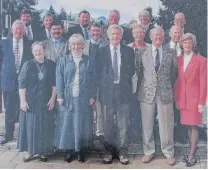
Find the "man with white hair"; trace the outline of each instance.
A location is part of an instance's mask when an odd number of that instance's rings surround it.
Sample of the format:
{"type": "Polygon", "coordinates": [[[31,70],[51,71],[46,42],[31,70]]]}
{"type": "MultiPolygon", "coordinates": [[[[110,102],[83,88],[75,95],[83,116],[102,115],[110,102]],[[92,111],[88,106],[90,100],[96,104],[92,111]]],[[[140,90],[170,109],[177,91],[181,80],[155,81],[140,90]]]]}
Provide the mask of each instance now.
{"type": "Polygon", "coordinates": [[[152,24],[150,18],[151,20],[149,12],[146,10],[141,10],[143,11],[139,12],[139,16],[138,18],[141,26],[142,25],[145,29],[146,33],[145,34],[145,42],[151,44],[150,34],[149,36],[149,34],[151,29],[154,28],[154,25],[152,24]]]}
{"type": "Polygon", "coordinates": [[[176,58],[175,53],[173,50],[162,45],[164,38],[164,33],[163,29],[159,28],[153,28],[150,32],[150,36],[152,41],[152,45],[147,48],[145,54],[136,58],[136,70],[138,78],[140,81],[138,92],[138,98],[140,102],[141,116],[142,120],[143,142],[143,147],[145,156],[141,159],[143,163],[149,163],[153,159],[155,151],[155,144],[153,131],[155,114],[155,108],[157,108],[158,116],[159,128],[161,145],[161,149],[163,153],[167,159],[167,164],[174,165],[176,162],[174,155],[174,142],[173,138],[174,126],[174,119],[173,104],[174,100],[172,88],[176,78],[177,72],[176,58]]]}
{"type": "Polygon", "coordinates": [[[103,162],[106,164],[112,163],[112,158],[118,157],[121,164],[128,164],[129,162],[126,156],[128,149],[127,132],[128,128],[129,116],[129,101],[131,100],[132,90],[131,80],[135,72],[134,52],[132,48],[122,44],[121,41],[123,33],[123,28],[116,24],[114,24],[108,27],[107,33],[110,42],[111,43],[107,45],[100,48],[98,56],[99,58],[99,66],[100,70],[98,71],[100,84],[99,98],[102,105],[102,110],[104,117],[104,134],[105,140],[104,144],[105,150],[105,156],[103,162]],[[116,129],[114,125],[116,119],[116,129]]]}
{"type": "Polygon", "coordinates": [[[15,124],[17,115],[19,118],[20,102],[19,103],[18,83],[17,78],[20,71],[25,61],[32,59],[32,54],[30,44],[31,46],[31,42],[25,37],[23,39],[23,36],[25,32],[25,23],[20,20],[16,20],[12,25],[12,36],[7,39],[0,42],[0,65],[2,66],[1,73],[1,88],[3,93],[3,97],[5,110],[5,132],[4,139],[0,140],[0,144],[4,144],[13,139],[15,124]]]}

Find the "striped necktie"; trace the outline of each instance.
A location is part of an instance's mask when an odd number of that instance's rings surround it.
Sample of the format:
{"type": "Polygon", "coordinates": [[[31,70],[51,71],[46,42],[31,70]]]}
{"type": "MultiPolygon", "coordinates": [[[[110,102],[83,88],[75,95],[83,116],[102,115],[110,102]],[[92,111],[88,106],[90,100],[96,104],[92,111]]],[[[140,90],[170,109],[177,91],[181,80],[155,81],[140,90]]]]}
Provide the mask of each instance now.
{"type": "Polygon", "coordinates": [[[16,40],[14,44],[14,48],[13,51],[15,58],[15,62],[16,72],[18,73],[19,72],[20,62],[20,53],[19,44],[19,40],[16,40]]]}

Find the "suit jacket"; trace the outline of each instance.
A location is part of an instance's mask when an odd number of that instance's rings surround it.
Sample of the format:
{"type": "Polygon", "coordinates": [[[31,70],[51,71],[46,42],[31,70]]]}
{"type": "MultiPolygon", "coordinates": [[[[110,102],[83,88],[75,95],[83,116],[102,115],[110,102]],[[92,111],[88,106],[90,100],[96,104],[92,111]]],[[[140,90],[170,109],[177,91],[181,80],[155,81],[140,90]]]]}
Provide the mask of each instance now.
{"type": "Polygon", "coordinates": [[[207,59],[201,56],[194,54],[191,59],[184,73],[184,58],[183,56],[179,56],[177,60],[178,64],[178,77],[174,86],[174,88],[176,103],[179,109],[187,109],[195,112],[198,108],[198,104],[204,105],[206,104],[207,90],[207,59]]]}
{"type": "MultiPolygon", "coordinates": [[[[13,90],[18,86],[17,81],[17,77],[15,63],[15,58],[13,52],[13,39],[11,36],[10,38],[3,40],[0,43],[0,55],[2,68],[1,71],[1,86],[2,90],[9,91],[9,92],[13,90]]],[[[20,67],[19,71],[20,71],[25,61],[32,59],[31,46],[31,41],[30,41],[25,38],[23,38],[23,52],[20,67]]]]}
{"type": "Polygon", "coordinates": [[[176,56],[175,52],[171,49],[165,46],[161,47],[163,48],[163,56],[158,72],[156,73],[153,60],[152,53],[152,46],[148,46],[146,50],[142,56],[138,55],[136,57],[136,70],[139,81],[138,99],[142,102],[149,103],[153,103],[156,95],[160,95],[160,101],[164,104],[168,104],[173,102],[173,83],[175,82],[177,74],[177,65],[176,56]]]}
{"type": "Polygon", "coordinates": [[[66,35],[66,39],[68,39],[74,34],[81,34],[84,38],[84,35],[82,29],[80,25],[79,25],[72,27],[68,28],[68,31],[66,35]]]}
{"type": "Polygon", "coordinates": [[[52,60],[53,60],[56,64],[60,57],[61,57],[65,56],[68,52],[68,43],[66,39],[64,38],[62,38],[62,40],[56,52],[55,46],[53,40],[53,38],[49,38],[51,39],[48,39],[44,41],[43,40],[43,44],[45,51],[45,57],[52,60]]]}
{"type": "MultiPolygon", "coordinates": [[[[100,101],[101,103],[111,108],[113,107],[113,94],[114,80],[112,64],[110,48],[110,44],[105,46],[101,47],[99,51],[99,62],[100,60],[99,68],[100,68],[98,77],[100,78],[99,83],[100,81],[100,95],[99,93],[100,101]]],[[[132,93],[132,87],[131,80],[135,72],[134,52],[132,48],[122,44],[120,46],[121,57],[120,76],[120,84],[119,82],[120,88],[120,104],[128,104],[130,100],[132,93]]]]}
{"type": "Polygon", "coordinates": [[[36,32],[34,39],[34,41],[43,41],[48,39],[45,29],[45,27],[41,27],[37,29],[36,32]]]}
{"type": "Polygon", "coordinates": [[[150,38],[150,30],[154,28],[154,25],[152,24],[151,23],[146,31],[145,36],[145,42],[149,44],[152,44],[152,40],[150,38]]]}

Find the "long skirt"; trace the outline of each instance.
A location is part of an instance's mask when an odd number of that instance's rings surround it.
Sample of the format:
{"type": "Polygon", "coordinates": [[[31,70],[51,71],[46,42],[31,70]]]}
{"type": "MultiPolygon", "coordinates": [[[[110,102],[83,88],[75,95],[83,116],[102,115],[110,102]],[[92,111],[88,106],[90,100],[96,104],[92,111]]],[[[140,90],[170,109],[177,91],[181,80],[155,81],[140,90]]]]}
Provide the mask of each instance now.
{"type": "Polygon", "coordinates": [[[54,112],[48,110],[48,106],[44,108],[39,108],[31,109],[30,111],[26,112],[21,111],[20,113],[19,124],[19,131],[17,147],[19,150],[19,152],[23,152],[25,151],[31,154],[44,154],[53,153],[54,149],[53,145],[52,144],[54,134],[55,126],[54,112]]]}
{"type": "Polygon", "coordinates": [[[84,108],[80,107],[79,102],[79,97],[73,97],[73,105],[72,110],[69,110],[63,106],[59,106],[59,111],[57,117],[57,121],[54,138],[53,143],[56,148],[63,150],[72,150],[76,152],[82,151],[80,150],[89,146],[87,143],[90,138],[89,134],[92,130],[91,129],[93,125],[92,123],[88,121],[89,119],[90,114],[88,112],[88,108],[84,108]],[[84,124],[82,123],[85,122],[84,124]]]}

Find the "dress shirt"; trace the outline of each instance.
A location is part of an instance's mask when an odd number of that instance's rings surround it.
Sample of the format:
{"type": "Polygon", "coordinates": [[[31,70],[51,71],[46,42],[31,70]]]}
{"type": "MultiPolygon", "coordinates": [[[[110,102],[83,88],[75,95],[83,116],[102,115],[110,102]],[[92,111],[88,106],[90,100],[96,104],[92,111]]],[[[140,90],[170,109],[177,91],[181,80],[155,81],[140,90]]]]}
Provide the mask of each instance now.
{"type": "Polygon", "coordinates": [[[51,37],[50,34],[49,30],[47,29],[45,29],[47,38],[50,38],[51,37]]]}
{"type": "Polygon", "coordinates": [[[184,71],[185,71],[189,63],[190,62],[193,55],[193,52],[191,52],[191,53],[187,55],[185,53],[184,56],[184,71]]]}
{"type": "Polygon", "coordinates": [[[178,42],[177,45],[176,44],[176,43],[172,42],[174,41],[170,41],[170,48],[175,50],[175,45],[176,45],[176,47],[177,56],[180,56],[182,51],[181,50],[178,42]]]}
{"type": "MultiPolygon", "coordinates": [[[[23,39],[24,38],[20,39],[18,44],[19,46],[20,60],[21,63],[23,52],[23,47],[24,49],[23,44],[23,39]]],[[[14,51],[16,43],[17,40],[13,37],[13,51],[14,51]]]]}
{"type": "Polygon", "coordinates": [[[150,23],[146,25],[142,25],[141,23],[142,26],[145,30],[146,32],[148,30],[150,23]]]}
{"type": "Polygon", "coordinates": [[[31,25],[30,25],[26,27],[26,32],[29,31],[30,31],[30,35],[31,35],[33,41],[33,33],[31,25]]]}
{"type": "Polygon", "coordinates": [[[100,43],[100,39],[99,39],[95,41],[94,39],[90,38],[90,42],[94,45],[98,45],[100,43]]]}
{"type": "MultiPolygon", "coordinates": [[[[152,55],[153,59],[154,67],[156,66],[156,60],[157,48],[152,44],[152,55]]],[[[159,49],[160,63],[160,65],[163,57],[163,54],[162,45],[158,48],[159,49]]]]}
{"type": "MultiPolygon", "coordinates": [[[[116,47],[117,56],[118,64],[118,76],[119,80],[118,81],[114,81],[115,84],[119,84],[120,80],[120,73],[121,59],[120,44],[116,47]]],[[[110,45],[111,57],[112,61],[112,65],[113,67],[113,63],[114,51],[114,47],[111,43],[110,45]]]]}
{"type": "MultiPolygon", "coordinates": [[[[80,25],[81,28],[84,36],[85,41],[86,40],[85,29],[86,28],[80,25]]],[[[90,40],[90,36],[89,32],[88,27],[86,27],[89,38],[90,40]]]]}

